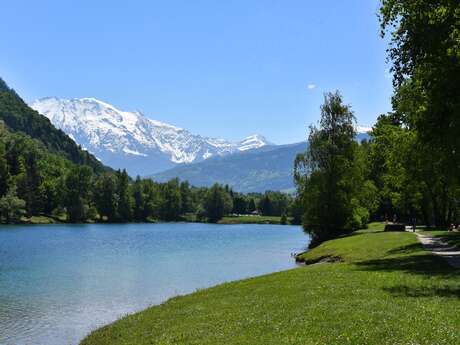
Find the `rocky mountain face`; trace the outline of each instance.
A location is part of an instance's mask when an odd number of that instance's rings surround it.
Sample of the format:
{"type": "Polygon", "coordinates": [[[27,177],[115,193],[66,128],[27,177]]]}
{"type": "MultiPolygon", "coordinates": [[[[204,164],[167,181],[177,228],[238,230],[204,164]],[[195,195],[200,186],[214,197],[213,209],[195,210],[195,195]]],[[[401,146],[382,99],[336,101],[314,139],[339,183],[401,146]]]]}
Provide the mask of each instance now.
{"type": "Polygon", "coordinates": [[[70,99],[44,98],[34,102],[29,106],[49,118],[53,125],[65,132],[83,148],[92,153],[105,164],[117,169],[125,167],[132,176],[139,175],[144,176],[165,170],[184,163],[195,163],[214,157],[221,157],[231,154],[260,148],[270,143],[261,135],[253,135],[237,142],[232,142],[224,139],[204,137],[180,128],[148,118],[140,112],[130,112],[120,110],[109,104],[93,98],[70,99]]]}

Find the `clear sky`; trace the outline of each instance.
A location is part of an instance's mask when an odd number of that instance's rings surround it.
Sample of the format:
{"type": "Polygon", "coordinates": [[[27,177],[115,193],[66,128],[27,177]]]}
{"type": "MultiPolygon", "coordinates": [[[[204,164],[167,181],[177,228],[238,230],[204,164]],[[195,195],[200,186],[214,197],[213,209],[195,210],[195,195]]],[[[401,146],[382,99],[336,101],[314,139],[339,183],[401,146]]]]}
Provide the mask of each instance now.
{"type": "Polygon", "coordinates": [[[219,1],[212,0],[124,1],[17,0],[1,2],[0,75],[28,101],[47,96],[70,98],[94,97],[110,103],[123,110],[140,110],[149,117],[179,126],[199,134],[235,140],[254,133],[262,134],[275,143],[290,143],[306,139],[307,125],[317,122],[324,92],[339,89],[353,108],[360,124],[372,124],[379,114],[390,110],[391,82],[385,60],[386,42],[380,38],[377,15],[379,0],[251,0],[219,1]]]}

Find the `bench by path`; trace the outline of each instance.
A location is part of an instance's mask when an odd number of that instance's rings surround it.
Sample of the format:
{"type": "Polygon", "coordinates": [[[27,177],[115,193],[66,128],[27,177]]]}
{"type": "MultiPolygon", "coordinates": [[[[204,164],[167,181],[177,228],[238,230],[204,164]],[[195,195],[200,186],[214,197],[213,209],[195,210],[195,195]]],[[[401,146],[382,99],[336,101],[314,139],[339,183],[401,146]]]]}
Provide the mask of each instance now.
{"type": "MultiPolygon", "coordinates": [[[[453,246],[441,238],[434,237],[429,235],[421,233],[417,231],[416,232],[418,239],[426,249],[430,251],[434,254],[445,258],[450,265],[456,268],[460,268],[460,249],[453,246]]],[[[409,226],[406,230],[412,232],[412,230],[409,226]]]]}

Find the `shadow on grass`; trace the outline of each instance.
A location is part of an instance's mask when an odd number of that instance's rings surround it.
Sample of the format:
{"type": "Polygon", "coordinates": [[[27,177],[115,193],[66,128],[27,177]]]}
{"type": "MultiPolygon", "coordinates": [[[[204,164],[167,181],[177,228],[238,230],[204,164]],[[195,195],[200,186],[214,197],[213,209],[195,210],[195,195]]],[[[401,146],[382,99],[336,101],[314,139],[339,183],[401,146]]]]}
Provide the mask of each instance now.
{"type": "Polygon", "coordinates": [[[360,270],[373,271],[383,271],[387,272],[398,271],[413,274],[432,276],[450,276],[455,274],[456,270],[450,266],[448,264],[443,258],[434,255],[422,253],[423,254],[416,254],[383,258],[381,259],[369,260],[356,263],[356,265],[360,270]]]}
{"type": "Polygon", "coordinates": [[[460,288],[448,287],[414,287],[406,286],[401,285],[382,289],[396,296],[403,297],[415,297],[413,298],[422,297],[435,297],[456,298],[460,298],[460,288]]]}
{"type": "Polygon", "coordinates": [[[343,234],[337,237],[338,238],[343,238],[359,236],[363,236],[380,234],[386,232],[383,230],[360,230],[352,232],[343,234]]]}
{"type": "Polygon", "coordinates": [[[420,243],[414,243],[412,244],[411,244],[399,247],[391,250],[387,252],[387,253],[391,255],[396,254],[408,254],[412,253],[419,252],[423,251],[424,249],[423,245],[420,243]]]}

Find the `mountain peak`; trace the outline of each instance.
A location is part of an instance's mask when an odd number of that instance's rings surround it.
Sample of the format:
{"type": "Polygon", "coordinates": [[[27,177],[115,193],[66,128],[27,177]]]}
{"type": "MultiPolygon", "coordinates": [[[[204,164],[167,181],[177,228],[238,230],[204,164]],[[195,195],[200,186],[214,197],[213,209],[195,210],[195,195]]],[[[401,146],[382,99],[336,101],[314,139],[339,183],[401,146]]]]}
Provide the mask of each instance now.
{"type": "Polygon", "coordinates": [[[361,125],[357,125],[356,128],[356,130],[358,134],[362,133],[366,133],[366,134],[372,131],[372,127],[371,126],[361,125]]]}
{"type": "Polygon", "coordinates": [[[92,97],[69,99],[51,97],[37,100],[32,103],[31,107],[47,117],[57,127],[61,129],[74,139],[80,145],[96,155],[102,162],[115,168],[125,168],[132,174],[147,175],[173,166],[180,163],[189,163],[201,161],[214,156],[222,156],[236,152],[254,149],[267,145],[268,141],[261,135],[252,135],[238,142],[234,142],[219,138],[210,138],[190,133],[189,131],[146,117],[140,112],[122,111],[110,104],[92,97]]]}
{"type": "Polygon", "coordinates": [[[246,151],[252,149],[259,148],[267,145],[271,145],[271,143],[263,136],[259,134],[252,134],[239,142],[239,151],[246,151]]]}

